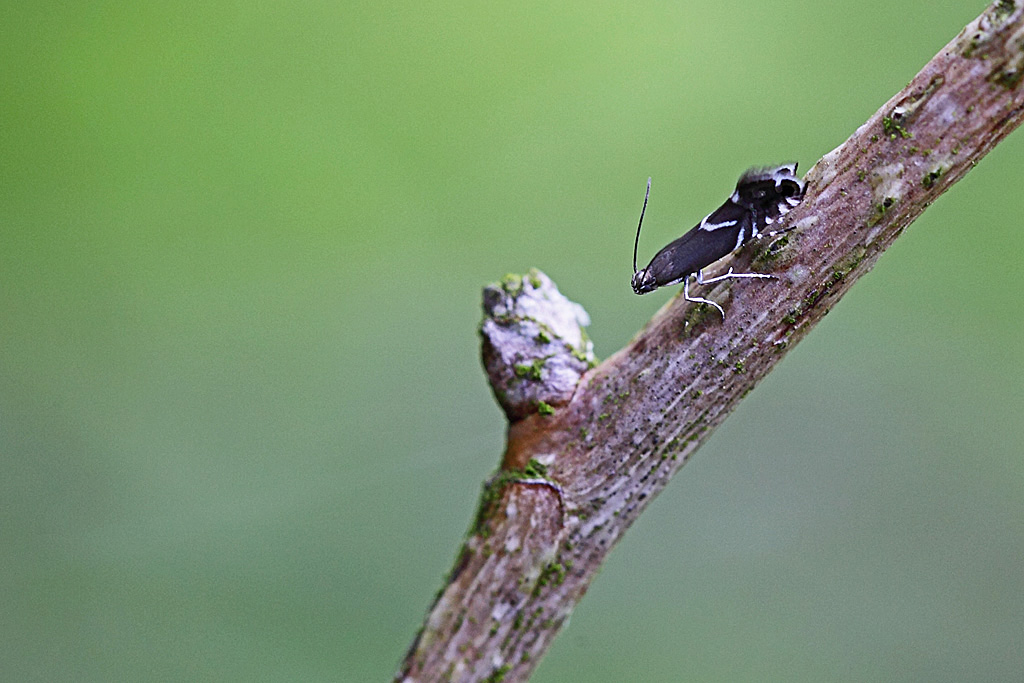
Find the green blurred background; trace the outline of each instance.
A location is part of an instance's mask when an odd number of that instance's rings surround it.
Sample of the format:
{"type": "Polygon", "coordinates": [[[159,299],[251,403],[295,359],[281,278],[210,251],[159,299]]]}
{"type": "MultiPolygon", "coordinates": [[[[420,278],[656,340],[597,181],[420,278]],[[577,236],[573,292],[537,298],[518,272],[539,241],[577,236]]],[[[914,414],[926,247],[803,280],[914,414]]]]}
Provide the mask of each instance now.
{"type": "MultiPolygon", "coordinates": [[[[985,6],[974,3],[636,2],[569,2],[7,3],[0,12],[0,600],[0,679],[7,681],[370,681],[390,678],[451,562],[503,444],[504,424],[478,364],[480,287],[508,272],[539,266],[594,318],[590,333],[602,358],[622,346],[675,291],[637,298],[628,287],[633,232],[647,176],[655,177],[641,261],[719,204],[746,166],[798,159],[804,170],[840,143],[985,6]]],[[[1020,191],[1024,184],[1024,133],[1014,134],[932,207],[728,421],[626,536],[538,670],[535,681],[1005,681],[1024,671],[1024,395],[1020,191]]]]}

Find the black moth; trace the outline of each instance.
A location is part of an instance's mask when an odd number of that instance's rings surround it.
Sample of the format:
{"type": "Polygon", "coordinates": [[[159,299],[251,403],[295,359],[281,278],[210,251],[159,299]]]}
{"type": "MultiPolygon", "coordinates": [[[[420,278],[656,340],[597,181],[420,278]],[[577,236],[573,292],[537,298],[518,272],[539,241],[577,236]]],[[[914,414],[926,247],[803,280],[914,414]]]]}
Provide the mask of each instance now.
{"type": "Polygon", "coordinates": [[[725,318],[721,306],[710,300],[690,296],[688,290],[691,277],[700,285],[731,278],[769,278],[773,276],[756,273],[734,273],[730,267],[728,273],[707,279],[703,278],[702,269],[738,249],[750,240],[760,236],[803,199],[806,184],[796,176],[797,163],[792,163],[770,168],[754,168],[745,172],[738,181],[734,192],[729,199],[692,229],[660,250],[645,269],[637,271],[636,258],[640,229],[650,190],[649,181],[634,247],[632,287],[636,294],[645,294],[663,286],[684,283],[684,299],[713,305],[725,318]]]}

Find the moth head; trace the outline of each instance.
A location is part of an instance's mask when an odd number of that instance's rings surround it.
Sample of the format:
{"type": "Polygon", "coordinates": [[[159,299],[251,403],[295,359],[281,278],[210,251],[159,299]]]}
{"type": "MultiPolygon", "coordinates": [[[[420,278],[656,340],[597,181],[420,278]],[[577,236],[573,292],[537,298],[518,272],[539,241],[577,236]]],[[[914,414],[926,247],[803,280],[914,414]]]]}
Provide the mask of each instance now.
{"type": "Polygon", "coordinates": [[[649,268],[635,272],[632,277],[631,285],[634,292],[639,295],[651,292],[658,288],[656,278],[649,268]]]}

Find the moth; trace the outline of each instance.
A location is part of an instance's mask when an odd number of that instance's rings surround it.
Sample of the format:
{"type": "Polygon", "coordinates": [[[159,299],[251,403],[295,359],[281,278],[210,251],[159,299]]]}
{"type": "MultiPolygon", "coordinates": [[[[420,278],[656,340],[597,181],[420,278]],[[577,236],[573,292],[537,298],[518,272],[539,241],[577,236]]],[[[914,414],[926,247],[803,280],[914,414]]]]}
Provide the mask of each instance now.
{"type": "MultiPolygon", "coordinates": [[[[805,182],[796,176],[797,164],[791,163],[769,168],[751,168],[739,178],[734,192],[719,208],[701,220],[699,224],[660,250],[645,269],[637,270],[637,251],[640,231],[649,196],[651,183],[649,179],[634,246],[632,288],[636,294],[645,294],[660,287],[683,283],[684,300],[712,305],[724,316],[724,311],[720,305],[708,299],[690,296],[689,287],[691,279],[702,285],[735,278],[771,278],[775,276],[757,273],[734,273],[732,267],[726,273],[710,278],[704,278],[703,269],[733,252],[778,224],[781,218],[802,201],[806,187],[805,182]]],[[[766,233],[773,236],[782,230],[774,230],[766,233]]]]}

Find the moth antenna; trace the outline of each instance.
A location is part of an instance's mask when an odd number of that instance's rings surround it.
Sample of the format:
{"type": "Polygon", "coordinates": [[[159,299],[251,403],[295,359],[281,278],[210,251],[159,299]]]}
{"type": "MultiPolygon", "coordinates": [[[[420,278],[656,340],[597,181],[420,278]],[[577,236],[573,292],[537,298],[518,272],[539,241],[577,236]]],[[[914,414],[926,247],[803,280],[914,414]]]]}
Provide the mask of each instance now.
{"type": "Polygon", "coordinates": [[[639,221],[635,239],[633,261],[633,266],[634,274],[638,273],[637,264],[637,256],[639,236],[642,222],[648,201],[651,185],[651,179],[649,176],[644,202],[639,221]]]}

